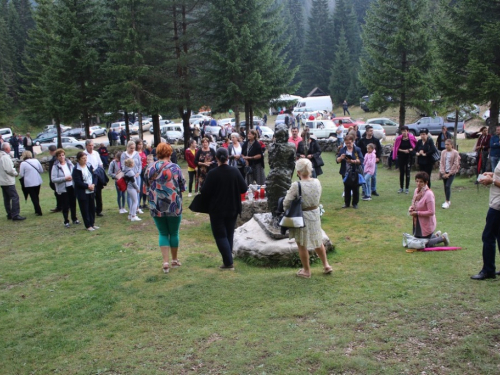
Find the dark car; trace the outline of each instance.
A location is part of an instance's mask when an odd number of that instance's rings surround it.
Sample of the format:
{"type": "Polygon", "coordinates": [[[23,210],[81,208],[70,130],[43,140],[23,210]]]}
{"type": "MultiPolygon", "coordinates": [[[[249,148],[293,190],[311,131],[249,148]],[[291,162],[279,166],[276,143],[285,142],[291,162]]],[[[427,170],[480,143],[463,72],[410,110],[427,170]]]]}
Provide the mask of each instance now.
{"type": "MultiPolygon", "coordinates": [[[[258,126],[265,126],[265,125],[264,121],[260,120],[253,120],[253,129],[257,128],[255,127],[258,126]]],[[[244,120],[240,122],[240,128],[243,127],[245,128],[246,126],[246,121],[244,120]]]]}
{"type": "Polygon", "coordinates": [[[82,129],[80,128],[73,128],[63,132],[61,135],[64,136],[68,137],[72,137],[78,140],[83,138],[81,137],[81,133],[82,129]]]}
{"type": "Polygon", "coordinates": [[[33,144],[37,146],[38,146],[42,143],[46,143],[51,142],[53,141],[54,137],[57,137],[57,133],[55,132],[46,132],[48,133],[43,133],[35,138],[34,140],[33,138],[33,144]]]}

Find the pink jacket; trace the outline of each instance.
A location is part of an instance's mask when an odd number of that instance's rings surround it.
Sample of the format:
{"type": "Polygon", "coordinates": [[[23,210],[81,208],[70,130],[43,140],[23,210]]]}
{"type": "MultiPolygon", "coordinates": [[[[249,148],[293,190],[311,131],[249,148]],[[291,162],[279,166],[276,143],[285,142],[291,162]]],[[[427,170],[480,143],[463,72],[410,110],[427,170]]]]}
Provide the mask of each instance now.
{"type": "MultiPolygon", "coordinates": [[[[457,150],[453,150],[449,152],[452,154],[450,162],[451,165],[450,172],[451,175],[454,175],[459,172],[460,168],[460,162],[461,158],[457,150]]],[[[439,168],[441,175],[445,175],[446,160],[446,156],[448,152],[449,151],[443,150],[441,153],[440,165],[439,168]]]]}
{"type": "Polygon", "coordinates": [[[375,171],[376,161],[376,154],[374,150],[373,152],[369,153],[367,152],[364,156],[364,174],[367,174],[374,175],[375,171]]]}
{"type": "MultiPolygon", "coordinates": [[[[402,137],[402,135],[396,137],[393,149],[393,153],[392,154],[393,160],[396,160],[398,153],[399,148],[401,143],[402,137]]],[[[409,133],[408,135],[412,148],[415,148],[417,141],[415,137],[412,133],[409,133]]]]}
{"type": "MultiPolygon", "coordinates": [[[[436,228],[435,205],[435,198],[433,193],[431,189],[428,189],[424,194],[422,198],[416,203],[412,199],[412,205],[418,213],[417,219],[418,219],[422,233],[424,237],[428,236],[434,232],[436,228]]],[[[417,193],[417,189],[415,189],[414,198],[417,193]]]]}

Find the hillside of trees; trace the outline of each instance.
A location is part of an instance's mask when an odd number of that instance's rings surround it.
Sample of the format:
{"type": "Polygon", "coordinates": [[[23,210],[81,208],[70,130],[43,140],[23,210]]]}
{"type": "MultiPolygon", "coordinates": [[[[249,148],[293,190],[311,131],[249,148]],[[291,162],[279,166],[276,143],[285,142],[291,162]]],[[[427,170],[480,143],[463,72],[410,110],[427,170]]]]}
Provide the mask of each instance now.
{"type": "MultiPolygon", "coordinates": [[[[465,103],[490,103],[493,114],[499,111],[500,55],[500,2],[484,0],[335,0],[119,0],[38,0],[34,6],[30,0],[0,0],[0,124],[8,125],[12,114],[22,110],[33,124],[50,121],[71,123],[77,121],[88,127],[94,116],[118,110],[155,115],[166,112],[179,114],[187,127],[190,112],[208,104],[216,111],[232,109],[249,123],[253,112],[266,107],[270,100],[284,93],[305,95],[317,86],[330,95],[336,105],[346,99],[351,103],[357,103],[362,95],[371,94],[371,105],[375,111],[392,106],[400,108],[402,125],[406,107],[426,108],[430,99],[439,97],[446,107],[458,108],[465,103]]],[[[493,116],[493,127],[498,120],[493,116]]]]}

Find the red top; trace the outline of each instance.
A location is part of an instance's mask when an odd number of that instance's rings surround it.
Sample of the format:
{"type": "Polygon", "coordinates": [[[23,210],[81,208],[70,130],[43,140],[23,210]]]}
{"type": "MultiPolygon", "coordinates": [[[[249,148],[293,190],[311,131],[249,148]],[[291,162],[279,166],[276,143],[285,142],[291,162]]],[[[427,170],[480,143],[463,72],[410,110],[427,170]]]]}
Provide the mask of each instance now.
{"type": "Polygon", "coordinates": [[[195,169],[197,168],[197,165],[195,163],[195,156],[188,147],[185,152],[185,158],[187,162],[189,167],[195,169]]]}
{"type": "Polygon", "coordinates": [[[140,157],[141,161],[142,168],[145,168],[147,165],[147,156],[144,151],[142,151],[138,153],[140,157]]]}

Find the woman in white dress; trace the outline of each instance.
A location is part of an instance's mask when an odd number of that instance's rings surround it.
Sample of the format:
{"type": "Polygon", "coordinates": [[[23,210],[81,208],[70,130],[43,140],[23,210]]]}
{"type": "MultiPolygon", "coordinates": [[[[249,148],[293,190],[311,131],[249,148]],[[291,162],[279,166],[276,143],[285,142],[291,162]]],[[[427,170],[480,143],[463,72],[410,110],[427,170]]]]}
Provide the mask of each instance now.
{"type": "MultiPolygon", "coordinates": [[[[321,184],[318,179],[312,178],[312,165],[310,160],[304,158],[297,161],[295,167],[300,180],[302,196],[302,206],[305,228],[289,228],[289,238],[295,238],[298,248],[301,261],[303,268],[296,273],[297,277],[310,278],[311,274],[308,249],[313,248],[323,263],[324,273],[328,274],[332,272],[332,268],[328,262],[325,248],[322,241],[322,235],[319,206],[322,189],[321,184]]],[[[298,182],[293,182],[287,193],[283,203],[285,209],[289,208],[293,200],[298,197],[298,182]]]]}

